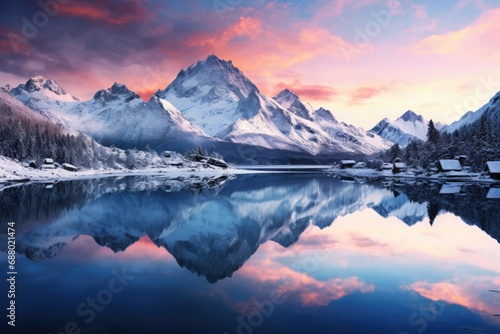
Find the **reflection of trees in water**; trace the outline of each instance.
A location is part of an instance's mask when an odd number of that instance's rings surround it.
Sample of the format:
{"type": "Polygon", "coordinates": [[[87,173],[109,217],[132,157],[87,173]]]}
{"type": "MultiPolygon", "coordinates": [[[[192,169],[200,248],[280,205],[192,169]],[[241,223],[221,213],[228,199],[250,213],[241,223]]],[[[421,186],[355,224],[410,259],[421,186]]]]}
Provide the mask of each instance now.
{"type": "Polygon", "coordinates": [[[441,184],[433,183],[424,183],[420,184],[403,184],[397,188],[406,194],[411,201],[423,203],[428,202],[428,214],[431,224],[441,210],[452,213],[459,217],[468,224],[475,225],[500,242],[500,201],[493,199],[487,199],[488,188],[483,185],[476,184],[464,185],[459,193],[455,194],[440,194],[441,184]]]}
{"type": "Polygon", "coordinates": [[[59,217],[63,212],[74,209],[80,209],[86,204],[107,193],[122,192],[151,192],[159,190],[167,192],[177,192],[185,188],[195,193],[199,194],[205,191],[208,195],[215,194],[222,189],[224,183],[228,178],[227,176],[205,177],[198,178],[182,177],[169,178],[163,177],[154,178],[150,176],[132,176],[128,177],[115,177],[68,181],[52,183],[34,183],[5,189],[0,192],[0,226],[10,221],[16,222],[17,233],[28,230],[42,224],[50,223],[59,217]]]}
{"type": "Polygon", "coordinates": [[[14,221],[19,232],[44,223],[50,222],[59,216],[63,211],[81,207],[95,196],[93,192],[89,190],[88,184],[93,181],[85,181],[80,180],[74,181],[55,183],[52,189],[46,189],[46,184],[40,183],[30,184],[22,186],[8,188],[0,192],[0,222],[14,221]]]}

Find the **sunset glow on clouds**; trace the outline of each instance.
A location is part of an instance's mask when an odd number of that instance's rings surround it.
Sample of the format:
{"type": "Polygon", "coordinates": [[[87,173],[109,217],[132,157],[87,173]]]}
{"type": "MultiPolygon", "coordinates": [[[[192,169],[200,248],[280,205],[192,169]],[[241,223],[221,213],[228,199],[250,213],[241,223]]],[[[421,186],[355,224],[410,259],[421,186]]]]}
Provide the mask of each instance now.
{"type": "Polygon", "coordinates": [[[286,86],[317,108],[322,106],[332,110],[337,118],[359,126],[370,127],[384,117],[396,118],[409,109],[437,121],[450,122],[457,119],[471,107],[480,107],[500,89],[500,70],[497,65],[500,57],[500,43],[496,37],[500,20],[500,0],[421,1],[417,0],[338,0],[334,1],[318,0],[308,2],[268,0],[246,1],[235,7],[223,0],[217,5],[212,1],[193,0],[184,2],[147,0],[100,1],[90,0],[60,4],[53,16],[47,16],[47,22],[32,20],[42,9],[35,1],[3,1],[0,5],[0,84],[16,85],[35,75],[43,75],[59,81],[72,95],[88,100],[99,89],[111,86],[115,81],[123,83],[147,100],[155,90],[165,88],[181,70],[213,53],[223,59],[230,60],[254,82],[265,95],[273,96],[286,86]],[[464,103],[464,98],[474,99],[481,79],[492,75],[494,84],[473,103],[464,103]],[[43,23],[26,39],[23,34],[24,18],[32,23],[43,23]]]}
{"type": "MultiPolygon", "coordinates": [[[[492,321],[491,316],[500,312],[500,297],[489,289],[498,289],[500,273],[497,256],[499,248],[499,243],[477,227],[467,225],[459,218],[449,213],[438,215],[432,227],[426,219],[410,227],[395,217],[384,219],[370,208],[336,219],[332,225],[322,230],[316,227],[307,228],[297,243],[286,249],[271,240],[260,246],[259,251],[250,258],[241,269],[234,274],[235,278],[248,280],[248,285],[261,294],[256,299],[270,296],[277,291],[288,300],[294,300],[308,307],[323,306],[354,293],[369,293],[388,289],[383,280],[389,281],[390,290],[395,288],[417,294],[424,298],[465,307],[492,321]],[[426,277],[426,281],[414,280],[418,277],[426,277]]],[[[226,291],[219,291],[242,315],[253,311],[251,300],[235,301],[226,291]]]]}

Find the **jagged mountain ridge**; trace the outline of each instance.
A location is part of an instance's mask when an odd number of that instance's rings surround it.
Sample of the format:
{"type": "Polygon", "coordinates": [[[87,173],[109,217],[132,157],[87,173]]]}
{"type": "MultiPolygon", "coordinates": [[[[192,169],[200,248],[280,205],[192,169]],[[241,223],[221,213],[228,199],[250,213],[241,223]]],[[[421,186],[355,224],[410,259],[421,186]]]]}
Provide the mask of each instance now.
{"type": "Polygon", "coordinates": [[[489,114],[491,120],[495,120],[500,124],[500,92],[497,92],[487,103],[476,111],[470,111],[465,114],[458,120],[447,126],[443,128],[444,132],[451,133],[462,128],[467,127],[479,121],[485,113],[489,114]]]}
{"type": "Polygon", "coordinates": [[[291,90],[286,89],[273,98],[263,95],[253,83],[237,68],[229,61],[224,61],[212,55],[205,60],[191,66],[186,70],[182,70],[174,81],[163,90],[158,91],[155,95],[169,101],[188,119],[212,136],[234,143],[256,145],[267,148],[303,152],[312,155],[347,152],[369,154],[388,147],[389,143],[378,137],[363,130],[344,123],[335,122],[333,117],[325,118],[324,108],[316,117],[312,107],[307,103],[302,102],[291,90]],[[323,121],[319,125],[318,120],[323,121]]]}
{"type": "MultiPolygon", "coordinates": [[[[92,100],[81,102],[71,96],[54,81],[38,76],[31,79],[25,84],[13,89],[8,87],[4,88],[28,106],[54,122],[88,134],[102,144],[125,148],[150,146],[158,149],[183,150],[195,146],[202,146],[208,149],[223,149],[234,156],[234,152],[241,152],[240,146],[253,147],[255,155],[262,155],[263,150],[282,152],[285,157],[294,155],[315,157],[341,155],[371,154],[388,148],[394,139],[384,135],[385,131],[367,131],[337,120],[330,111],[322,108],[315,110],[289,89],[285,89],[273,98],[266,97],[232,62],[219,59],[212,54],[208,58],[180,71],[175,80],[163,90],[158,90],[147,103],[123,85],[117,84],[97,92],[92,100]]],[[[409,114],[397,120],[406,123],[422,123],[422,119],[413,119],[409,114]]],[[[421,131],[421,126],[417,137],[422,138],[421,131]]]]}
{"type": "Polygon", "coordinates": [[[113,145],[122,148],[131,148],[135,147],[143,149],[147,146],[154,148],[168,147],[173,150],[184,151],[203,144],[208,140],[208,136],[194,125],[190,123],[167,101],[154,97],[146,102],[122,84],[114,83],[110,88],[99,90],[90,101],[80,101],[67,94],[65,90],[52,80],[38,76],[31,79],[25,84],[14,89],[9,92],[29,107],[53,122],[69,129],[82,132],[91,136],[100,143],[107,146],[113,145]]]}
{"type": "Polygon", "coordinates": [[[401,146],[407,146],[412,140],[426,140],[426,136],[427,134],[429,121],[425,120],[422,116],[417,114],[410,110],[409,110],[397,119],[392,121],[387,118],[385,118],[373,127],[370,131],[388,140],[393,143],[398,144],[401,146]]]}

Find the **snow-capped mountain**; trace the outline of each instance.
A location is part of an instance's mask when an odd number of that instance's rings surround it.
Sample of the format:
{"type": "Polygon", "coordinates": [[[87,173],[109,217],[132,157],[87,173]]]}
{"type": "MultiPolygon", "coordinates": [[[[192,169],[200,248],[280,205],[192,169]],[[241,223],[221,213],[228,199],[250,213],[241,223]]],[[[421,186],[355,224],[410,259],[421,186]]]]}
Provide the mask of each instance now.
{"type": "Polygon", "coordinates": [[[287,110],[304,119],[313,120],[312,115],[314,111],[313,107],[308,103],[302,102],[297,95],[290,90],[286,88],[273,98],[276,101],[283,107],[287,110]]]}
{"type": "Polygon", "coordinates": [[[164,90],[158,91],[155,95],[170,102],[190,121],[196,124],[206,133],[212,136],[218,136],[219,132],[230,126],[239,119],[247,119],[253,116],[253,110],[246,110],[237,106],[253,92],[258,92],[257,87],[234,66],[231,61],[222,61],[214,55],[210,55],[207,59],[191,66],[185,70],[181,70],[175,80],[164,90]]]}
{"type": "Polygon", "coordinates": [[[426,140],[429,121],[425,120],[421,115],[417,115],[413,111],[409,110],[397,119],[392,121],[387,118],[385,118],[381,121],[373,128],[370,131],[388,140],[393,143],[397,143],[401,146],[406,146],[410,141],[418,139],[422,140],[426,140]]]}
{"type": "Polygon", "coordinates": [[[26,104],[29,103],[28,99],[32,99],[48,97],[53,100],[60,101],[69,102],[78,101],[78,99],[74,97],[69,94],[55,81],[51,79],[47,79],[42,76],[34,76],[28,80],[25,84],[21,84],[15,88],[11,89],[9,92],[13,95],[17,97],[26,104]]]}
{"type": "Polygon", "coordinates": [[[3,87],[26,105],[52,121],[68,128],[88,134],[104,145],[114,145],[121,148],[143,148],[147,145],[158,150],[177,150],[181,152],[194,147],[201,146],[209,150],[218,150],[222,155],[229,154],[237,161],[245,160],[247,151],[252,151],[256,161],[262,161],[261,157],[272,159],[278,155],[282,161],[288,157],[300,159],[329,157],[333,154],[355,155],[370,154],[389,148],[391,143],[377,135],[336,120],[329,110],[321,109],[315,110],[290,90],[286,89],[273,98],[261,94],[257,87],[230,61],[222,60],[211,54],[206,60],[199,62],[180,72],[175,80],[163,90],[159,90],[147,103],[124,85],[114,83],[112,87],[98,91],[91,100],[82,102],[70,95],[54,81],[40,76],[31,78],[28,82],[13,89],[3,87]]]}
{"type": "Polygon", "coordinates": [[[485,112],[490,112],[496,110],[498,115],[500,112],[500,91],[495,96],[491,98],[489,102],[476,111],[469,111],[465,114],[457,121],[443,128],[443,132],[444,131],[451,133],[463,127],[468,126],[478,121],[485,112]]]}
{"type": "Polygon", "coordinates": [[[369,154],[389,147],[389,143],[378,136],[367,134],[364,130],[342,123],[329,123],[333,118],[323,111],[316,117],[312,106],[301,101],[298,96],[288,89],[281,92],[273,99],[261,94],[257,87],[238,69],[229,61],[224,61],[211,54],[206,60],[199,62],[180,72],[176,79],[164,90],[158,91],[155,95],[171,102],[186,118],[211,135],[232,143],[251,145],[268,149],[275,149],[294,152],[301,152],[311,155],[329,154],[334,153],[369,154]],[[322,124],[317,124],[320,119],[322,124]]]}
{"type": "Polygon", "coordinates": [[[55,123],[60,124],[69,129],[85,133],[93,137],[97,141],[107,146],[113,145],[123,148],[143,148],[148,146],[155,148],[185,151],[198,145],[203,144],[207,136],[194,125],[190,123],[168,102],[154,96],[147,103],[124,85],[116,83],[110,88],[99,90],[91,100],[81,102],[71,96],[60,86],[52,80],[37,76],[29,80],[25,85],[21,85],[11,91],[14,96],[31,108],[55,123]]]}
{"type": "Polygon", "coordinates": [[[28,118],[34,121],[43,122],[49,121],[44,117],[36,113],[14,97],[6,92],[2,90],[0,93],[0,117],[28,118]]]}

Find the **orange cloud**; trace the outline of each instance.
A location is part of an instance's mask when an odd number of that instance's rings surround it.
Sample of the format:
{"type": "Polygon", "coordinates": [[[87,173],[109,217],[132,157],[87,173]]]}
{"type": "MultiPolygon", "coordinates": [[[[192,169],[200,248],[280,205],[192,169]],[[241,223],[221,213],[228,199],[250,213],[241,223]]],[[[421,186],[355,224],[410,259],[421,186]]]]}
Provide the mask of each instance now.
{"type": "Polygon", "coordinates": [[[500,42],[497,37],[498,23],[500,20],[500,9],[494,9],[486,12],[475,21],[468,26],[461,30],[450,32],[440,35],[433,35],[422,40],[416,44],[413,48],[415,52],[424,54],[431,53],[443,55],[448,54],[456,54],[468,57],[472,54],[478,54],[482,56],[489,56],[494,55],[500,57],[500,42]]]}
{"type": "Polygon", "coordinates": [[[144,8],[139,0],[135,0],[133,1],[123,2],[119,5],[107,8],[106,5],[101,2],[91,3],[85,3],[71,2],[66,5],[60,7],[60,13],[67,16],[84,18],[87,19],[104,22],[115,25],[121,25],[142,20],[148,15],[148,11],[144,8]]]}
{"type": "Polygon", "coordinates": [[[350,46],[348,42],[313,23],[288,20],[288,5],[273,4],[273,12],[269,13],[262,9],[245,9],[245,15],[240,17],[237,21],[226,27],[220,27],[218,31],[206,32],[200,32],[187,38],[184,43],[188,46],[206,54],[214,53],[220,57],[233,60],[243,72],[263,77],[269,77],[277,71],[288,68],[295,64],[309,60],[320,55],[342,58],[346,49],[350,46]]]}
{"type": "Polygon", "coordinates": [[[297,79],[293,83],[289,84],[282,82],[278,83],[275,87],[276,94],[277,93],[287,88],[288,88],[300,97],[306,100],[323,101],[331,101],[339,93],[331,87],[327,86],[317,85],[309,85],[300,83],[297,79]]]}

